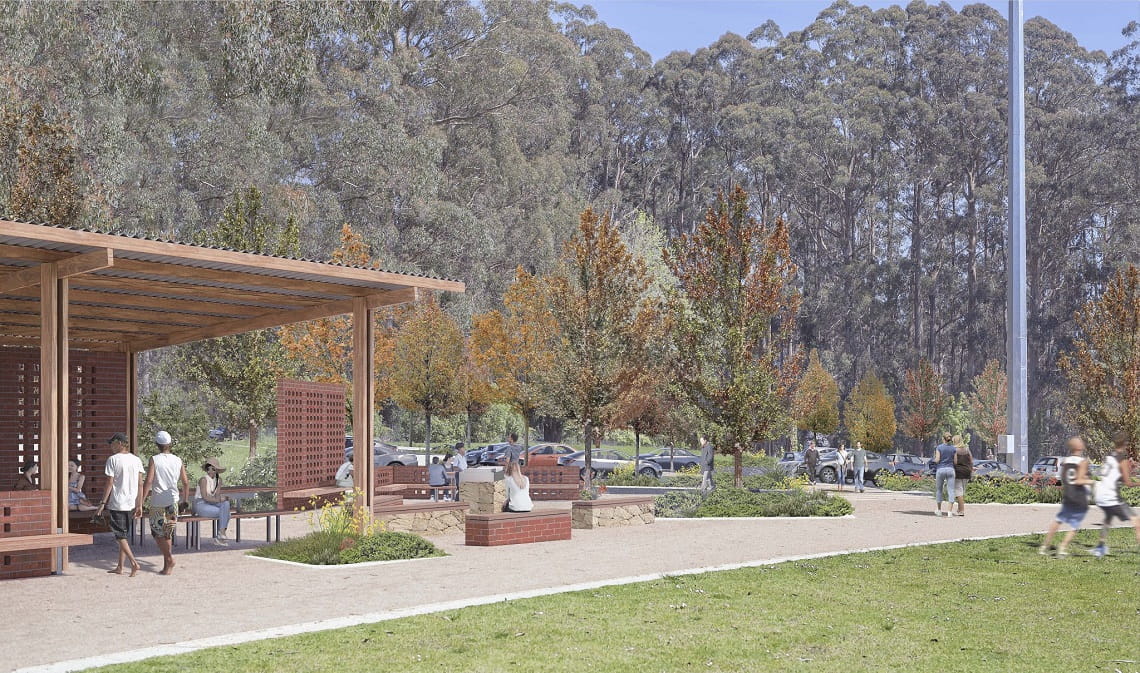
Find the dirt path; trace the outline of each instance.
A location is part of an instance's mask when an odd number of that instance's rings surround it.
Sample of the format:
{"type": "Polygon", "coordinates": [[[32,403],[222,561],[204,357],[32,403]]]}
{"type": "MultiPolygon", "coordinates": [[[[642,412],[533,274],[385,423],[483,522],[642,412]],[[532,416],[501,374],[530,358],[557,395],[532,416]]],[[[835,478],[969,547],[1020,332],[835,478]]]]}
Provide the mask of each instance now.
{"type": "MultiPolygon", "coordinates": [[[[244,552],[256,543],[221,549],[204,543],[202,551],[179,552],[176,573],[166,578],[155,572],[162,564],[151,539],[144,544],[139,557],[144,569],[136,578],[106,574],[116,554],[110,535],[98,535],[94,546],[72,550],[72,566],[66,576],[0,582],[0,594],[9,613],[0,623],[0,671],[236,633],[463,599],[664,572],[793,556],[913,543],[1043,531],[1057,506],[974,505],[965,518],[935,518],[930,498],[882,492],[846,494],[856,506],[855,516],[841,519],[660,521],[654,525],[617,529],[575,530],[571,541],[489,548],[465,547],[460,535],[432,539],[451,556],[367,567],[314,570],[245,557],[244,552]],[[500,572],[503,568],[535,568],[534,573],[500,572]]],[[[292,516],[282,525],[286,536],[303,534],[309,529],[303,516],[292,516]]],[[[247,530],[256,539],[259,526],[252,521],[247,530]]],[[[554,507],[568,508],[567,503],[548,503],[554,507]]]]}

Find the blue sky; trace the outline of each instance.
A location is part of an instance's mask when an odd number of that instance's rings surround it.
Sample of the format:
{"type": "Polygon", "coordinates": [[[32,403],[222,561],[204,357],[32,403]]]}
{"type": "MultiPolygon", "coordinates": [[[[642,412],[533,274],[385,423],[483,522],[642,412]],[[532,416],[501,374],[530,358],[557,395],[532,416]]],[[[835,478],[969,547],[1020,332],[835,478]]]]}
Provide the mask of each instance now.
{"type": "MultiPolygon", "coordinates": [[[[636,44],[650,53],[656,61],[675,50],[693,51],[710,44],[726,32],[733,32],[743,36],[769,19],[773,19],[785,33],[801,29],[810,24],[819,12],[832,3],[827,0],[583,0],[597,10],[599,19],[630,34],[636,44]]],[[[1127,44],[1120,31],[1131,21],[1140,21],[1140,0],[1024,0],[1024,17],[1042,16],[1075,36],[1080,44],[1090,49],[1102,49],[1109,53],[1127,44]]],[[[906,5],[910,0],[854,0],[854,4],[867,5],[875,9],[896,4],[906,5]]],[[[1008,13],[1008,2],[1000,0],[984,0],[1004,15],[1008,13]]],[[[957,9],[977,1],[949,0],[949,4],[957,9]]]]}

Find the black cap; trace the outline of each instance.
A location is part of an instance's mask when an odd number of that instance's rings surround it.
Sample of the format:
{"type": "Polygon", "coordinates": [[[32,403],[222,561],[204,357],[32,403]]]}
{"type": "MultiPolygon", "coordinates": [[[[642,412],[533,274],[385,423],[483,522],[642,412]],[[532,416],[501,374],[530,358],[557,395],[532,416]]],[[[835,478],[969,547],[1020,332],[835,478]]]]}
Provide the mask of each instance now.
{"type": "Polygon", "coordinates": [[[453,450],[457,450],[464,447],[464,442],[458,442],[454,445],[453,450]]]}
{"type": "Polygon", "coordinates": [[[108,443],[121,442],[125,444],[129,444],[129,439],[126,434],[120,432],[116,432],[108,439],[108,443]]]}

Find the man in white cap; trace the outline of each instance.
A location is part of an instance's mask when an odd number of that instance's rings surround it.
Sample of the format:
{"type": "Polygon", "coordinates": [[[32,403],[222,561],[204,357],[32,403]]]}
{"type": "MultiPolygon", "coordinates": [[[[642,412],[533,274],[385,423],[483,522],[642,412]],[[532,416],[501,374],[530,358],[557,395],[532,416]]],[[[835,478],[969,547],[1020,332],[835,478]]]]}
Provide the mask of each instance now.
{"type": "Polygon", "coordinates": [[[150,495],[148,514],[151,531],[163,556],[164,562],[161,574],[168,575],[172,573],[175,563],[172,554],[172,539],[177,522],[178,504],[187,501],[189,488],[188,478],[182,460],[172,453],[172,437],[165,431],[159,431],[154,438],[159,452],[150,458],[143,493],[150,495]]]}

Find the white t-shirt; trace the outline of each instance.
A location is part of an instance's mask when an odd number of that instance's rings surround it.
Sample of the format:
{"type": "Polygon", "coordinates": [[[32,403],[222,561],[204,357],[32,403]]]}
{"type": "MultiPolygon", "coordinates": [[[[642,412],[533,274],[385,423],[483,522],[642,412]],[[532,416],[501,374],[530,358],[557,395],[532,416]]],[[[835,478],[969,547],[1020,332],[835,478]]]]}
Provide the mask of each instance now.
{"type": "Polygon", "coordinates": [[[334,477],[335,483],[341,487],[352,487],[354,484],[354,466],[352,461],[345,461],[338,469],[334,477]]]}
{"type": "Polygon", "coordinates": [[[183,464],[182,459],[171,453],[158,453],[151,458],[154,468],[154,478],[150,494],[150,505],[156,507],[165,507],[177,504],[179,495],[178,486],[183,464]]]}
{"type": "Polygon", "coordinates": [[[1100,481],[1095,482],[1095,501],[1098,506],[1111,507],[1121,503],[1120,492],[1120,486],[1122,479],[1122,474],[1119,461],[1113,456],[1109,455],[1105,459],[1100,471],[1100,481]]]}
{"type": "Polygon", "coordinates": [[[465,455],[458,452],[454,454],[450,460],[451,466],[461,471],[462,471],[468,468],[468,464],[465,455]]]}
{"type": "Polygon", "coordinates": [[[510,511],[519,512],[527,512],[532,511],[533,505],[529,490],[529,478],[524,476],[522,487],[517,486],[513,478],[509,476],[505,478],[508,494],[508,506],[510,511]]]}
{"type": "Polygon", "coordinates": [[[145,473],[142,461],[135,455],[131,453],[116,453],[107,460],[105,466],[105,475],[113,478],[112,492],[107,504],[108,510],[121,511],[131,511],[135,509],[139,486],[139,477],[145,473]]]}

